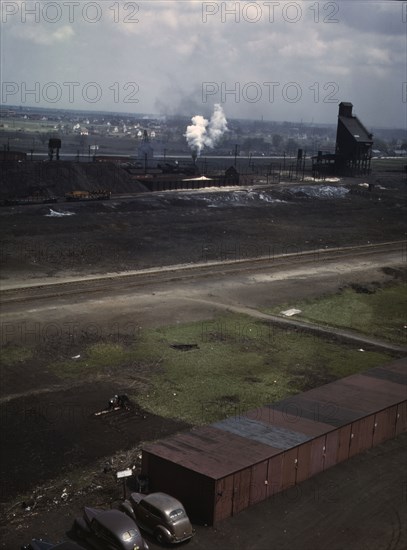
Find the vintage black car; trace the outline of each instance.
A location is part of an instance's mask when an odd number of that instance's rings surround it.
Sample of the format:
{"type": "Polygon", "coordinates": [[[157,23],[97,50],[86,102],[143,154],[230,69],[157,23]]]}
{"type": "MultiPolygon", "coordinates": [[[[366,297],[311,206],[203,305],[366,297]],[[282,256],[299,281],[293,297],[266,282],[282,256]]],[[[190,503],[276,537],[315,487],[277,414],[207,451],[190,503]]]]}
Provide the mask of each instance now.
{"type": "Polygon", "coordinates": [[[134,520],[118,510],[103,510],[85,507],[83,517],[75,519],[73,529],[76,536],[95,548],[102,550],[149,550],[148,544],[144,541],[134,520]]]}
{"type": "Polygon", "coordinates": [[[85,550],[81,546],[71,541],[67,541],[56,543],[55,544],[41,539],[33,539],[30,543],[21,547],[21,550],[85,550]]]}
{"type": "Polygon", "coordinates": [[[136,521],[140,528],[153,535],[159,543],[177,543],[185,541],[193,537],[195,532],[183,506],[179,501],[171,496],[161,492],[157,492],[147,495],[140,493],[132,493],[129,500],[122,503],[121,508],[136,521]]]}

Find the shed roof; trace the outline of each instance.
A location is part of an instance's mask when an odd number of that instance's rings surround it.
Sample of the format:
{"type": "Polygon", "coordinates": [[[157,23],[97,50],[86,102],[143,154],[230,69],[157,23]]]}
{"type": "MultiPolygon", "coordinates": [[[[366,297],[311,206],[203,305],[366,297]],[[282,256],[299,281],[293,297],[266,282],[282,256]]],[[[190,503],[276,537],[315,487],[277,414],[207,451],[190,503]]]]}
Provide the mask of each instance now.
{"type": "Polygon", "coordinates": [[[251,466],[312,439],[330,432],[336,428],[350,423],[407,400],[407,357],[386,365],[369,370],[362,374],[356,374],[249,412],[242,415],[231,417],[209,426],[199,427],[186,432],[182,432],[145,446],[143,451],[170,461],[213,479],[219,479],[251,466]]]}
{"type": "Polygon", "coordinates": [[[260,462],[280,453],[281,450],[254,440],[249,440],[245,437],[224,431],[212,426],[205,426],[176,434],[152,444],[146,445],[142,450],[165,459],[173,461],[182,466],[214,479],[219,479],[232,473],[248,467],[254,463],[260,462]]]}
{"type": "Polygon", "coordinates": [[[288,429],[284,427],[269,425],[260,421],[248,418],[243,416],[231,417],[214,424],[213,426],[231,433],[264,443],[278,449],[289,449],[311,439],[311,437],[303,433],[288,429]]]}

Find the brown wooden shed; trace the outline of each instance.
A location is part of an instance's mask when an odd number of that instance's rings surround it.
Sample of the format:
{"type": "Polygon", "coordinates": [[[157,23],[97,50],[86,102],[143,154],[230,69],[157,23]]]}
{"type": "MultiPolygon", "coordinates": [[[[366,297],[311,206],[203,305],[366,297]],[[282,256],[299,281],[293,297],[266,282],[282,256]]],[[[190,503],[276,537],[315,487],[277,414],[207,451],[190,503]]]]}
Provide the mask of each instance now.
{"type": "Polygon", "coordinates": [[[176,434],[145,446],[142,455],[142,474],[149,476],[150,491],[163,491],[181,499],[193,521],[208,524],[215,524],[276,493],[293,486],[324,470],[407,430],[407,359],[401,359],[382,367],[371,369],[362,374],[357,374],[240,415],[230,417],[211,425],[176,434]]]}

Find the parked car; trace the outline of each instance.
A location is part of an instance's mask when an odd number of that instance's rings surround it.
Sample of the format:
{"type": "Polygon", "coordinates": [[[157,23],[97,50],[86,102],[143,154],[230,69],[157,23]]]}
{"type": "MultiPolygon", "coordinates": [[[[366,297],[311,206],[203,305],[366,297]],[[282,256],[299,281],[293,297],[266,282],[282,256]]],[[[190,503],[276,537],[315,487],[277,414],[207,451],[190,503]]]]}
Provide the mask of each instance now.
{"type": "Polygon", "coordinates": [[[66,541],[54,544],[44,540],[40,539],[33,539],[29,544],[21,546],[21,550],[85,550],[81,546],[71,541],[66,541]]]}
{"type": "Polygon", "coordinates": [[[136,524],[132,519],[122,512],[118,510],[103,510],[85,507],[83,517],[75,519],[73,529],[76,536],[95,548],[102,550],[149,550],[148,544],[144,541],[136,524]]]}
{"type": "Polygon", "coordinates": [[[177,543],[185,541],[193,537],[195,532],[183,506],[178,500],[167,494],[161,492],[157,492],[147,495],[140,493],[132,493],[129,500],[127,500],[121,505],[121,509],[136,521],[140,528],[153,535],[159,543],[177,543]]]}

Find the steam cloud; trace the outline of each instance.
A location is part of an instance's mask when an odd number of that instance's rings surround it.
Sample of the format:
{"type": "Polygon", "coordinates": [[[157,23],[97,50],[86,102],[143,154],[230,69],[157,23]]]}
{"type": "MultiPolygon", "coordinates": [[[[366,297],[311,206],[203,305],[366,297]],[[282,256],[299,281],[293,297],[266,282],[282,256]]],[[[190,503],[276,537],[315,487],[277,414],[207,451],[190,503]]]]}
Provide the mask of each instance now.
{"type": "Polygon", "coordinates": [[[227,121],[222,108],[220,104],[214,104],[214,111],[209,121],[199,114],[191,118],[192,124],[187,127],[185,136],[188,144],[191,149],[196,152],[198,157],[201,153],[202,149],[206,146],[213,148],[227,130],[227,121]]]}

